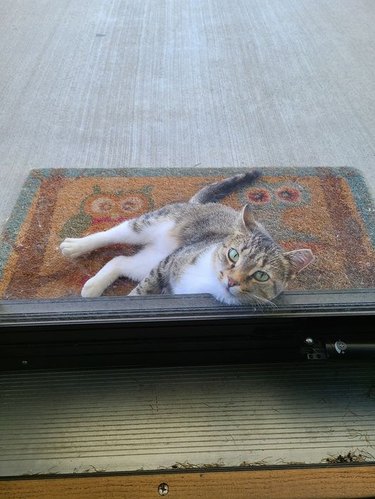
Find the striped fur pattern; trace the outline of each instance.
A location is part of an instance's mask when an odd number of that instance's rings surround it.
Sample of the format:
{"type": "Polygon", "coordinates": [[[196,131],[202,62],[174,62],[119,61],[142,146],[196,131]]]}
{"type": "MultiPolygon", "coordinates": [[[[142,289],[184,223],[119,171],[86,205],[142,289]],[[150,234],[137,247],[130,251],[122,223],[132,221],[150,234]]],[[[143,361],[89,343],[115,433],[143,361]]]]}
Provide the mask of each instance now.
{"type": "Polygon", "coordinates": [[[66,239],[61,245],[61,251],[65,256],[76,257],[109,244],[126,243],[142,246],[139,252],[132,256],[119,256],[111,260],[83,286],[82,297],[98,297],[119,277],[124,276],[139,282],[129,295],[209,293],[222,303],[232,305],[268,303],[285,289],[289,281],[314,260],[311,250],[307,249],[284,252],[261,224],[254,220],[250,207],[246,204],[240,213],[217,202],[233,191],[253,183],[260,175],[256,169],[244,174],[240,174],[204,187],[189,202],[172,204],[123,223],[109,230],[77,239],[66,239]]]}

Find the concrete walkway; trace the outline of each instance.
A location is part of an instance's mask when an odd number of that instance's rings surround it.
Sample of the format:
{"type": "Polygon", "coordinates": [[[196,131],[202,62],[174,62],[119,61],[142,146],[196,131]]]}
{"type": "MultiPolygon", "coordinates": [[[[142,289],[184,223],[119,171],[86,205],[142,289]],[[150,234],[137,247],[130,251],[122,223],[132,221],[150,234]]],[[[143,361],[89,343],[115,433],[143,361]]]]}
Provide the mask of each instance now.
{"type": "Polygon", "coordinates": [[[7,218],[29,169],[44,167],[178,167],[198,165],[204,167],[287,165],[336,166],[348,165],[362,169],[375,192],[375,1],[366,0],[153,0],[2,0],[0,7],[0,225],[7,218]]]}

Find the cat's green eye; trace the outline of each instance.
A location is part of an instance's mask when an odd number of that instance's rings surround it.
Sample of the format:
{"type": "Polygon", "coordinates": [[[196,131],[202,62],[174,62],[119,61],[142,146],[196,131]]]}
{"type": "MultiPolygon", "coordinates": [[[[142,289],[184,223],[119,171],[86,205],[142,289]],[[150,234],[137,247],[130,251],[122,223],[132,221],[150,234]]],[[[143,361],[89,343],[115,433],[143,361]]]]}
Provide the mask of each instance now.
{"type": "Polygon", "coordinates": [[[268,281],[270,277],[266,272],[262,271],[256,271],[252,276],[256,281],[260,282],[264,282],[268,281]]]}
{"type": "Polygon", "coordinates": [[[230,261],[234,263],[238,261],[239,257],[239,254],[237,250],[233,248],[230,248],[228,252],[228,257],[230,261]]]}

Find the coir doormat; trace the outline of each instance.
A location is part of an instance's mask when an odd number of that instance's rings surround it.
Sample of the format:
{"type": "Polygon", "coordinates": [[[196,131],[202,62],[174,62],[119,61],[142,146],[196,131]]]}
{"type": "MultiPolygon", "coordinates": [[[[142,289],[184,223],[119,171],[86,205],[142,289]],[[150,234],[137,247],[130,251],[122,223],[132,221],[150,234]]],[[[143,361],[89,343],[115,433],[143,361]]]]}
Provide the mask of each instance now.
{"type": "MultiPolygon", "coordinates": [[[[31,171],[1,238],[0,255],[0,297],[4,299],[47,298],[78,296],[85,281],[93,275],[111,258],[121,253],[129,254],[137,249],[124,245],[101,249],[75,260],[70,260],[60,254],[58,246],[65,237],[79,237],[109,228],[118,223],[169,203],[187,200],[204,185],[246,170],[240,169],[44,169],[31,171]]],[[[265,225],[273,236],[285,250],[310,247],[316,256],[316,261],[293,282],[293,289],[306,290],[368,288],[375,287],[374,256],[375,232],[374,209],[364,181],[358,171],[348,168],[268,168],[261,169],[263,175],[255,184],[227,197],[224,202],[238,209],[246,203],[250,203],[257,219],[265,225]]],[[[121,279],[106,291],[106,295],[125,295],[135,284],[125,279],[121,279]]]]}

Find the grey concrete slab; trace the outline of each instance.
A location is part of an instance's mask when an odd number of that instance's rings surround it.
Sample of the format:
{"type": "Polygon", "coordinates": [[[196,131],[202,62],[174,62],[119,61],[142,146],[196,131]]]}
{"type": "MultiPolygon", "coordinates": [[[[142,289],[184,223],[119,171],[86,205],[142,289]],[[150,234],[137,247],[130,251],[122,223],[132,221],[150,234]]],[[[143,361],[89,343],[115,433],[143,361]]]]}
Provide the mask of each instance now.
{"type": "Polygon", "coordinates": [[[0,221],[6,220],[29,169],[43,167],[154,167],[274,165],[335,166],[349,165],[362,169],[375,192],[375,57],[375,3],[371,0],[230,0],[179,1],[175,0],[34,0],[2,0],[0,11],[0,221]]]}

